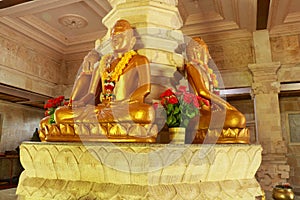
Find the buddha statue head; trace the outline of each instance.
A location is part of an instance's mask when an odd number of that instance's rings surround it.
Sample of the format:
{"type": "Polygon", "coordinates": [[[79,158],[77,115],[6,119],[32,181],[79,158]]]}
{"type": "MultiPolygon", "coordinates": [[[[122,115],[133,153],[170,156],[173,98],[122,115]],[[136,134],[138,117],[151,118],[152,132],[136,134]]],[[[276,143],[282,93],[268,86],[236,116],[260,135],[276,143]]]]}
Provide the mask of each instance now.
{"type": "Polygon", "coordinates": [[[198,37],[194,37],[188,44],[186,48],[186,52],[188,60],[190,61],[199,62],[202,64],[207,64],[209,59],[211,58],[209,52],[207,44],[206,44],[202,38],[198,37]]]}
{"type": "Polygon", "coordinates": [[[136,38],[134,37],[134,33],[133,29],[130,24],[127,20],[121,19],[122,20],[118,20],[112,28],[111,31],[111,44],[113,49],[115,53],[123,53],[128,51],[132,49],[136,42],[136,38]]]}

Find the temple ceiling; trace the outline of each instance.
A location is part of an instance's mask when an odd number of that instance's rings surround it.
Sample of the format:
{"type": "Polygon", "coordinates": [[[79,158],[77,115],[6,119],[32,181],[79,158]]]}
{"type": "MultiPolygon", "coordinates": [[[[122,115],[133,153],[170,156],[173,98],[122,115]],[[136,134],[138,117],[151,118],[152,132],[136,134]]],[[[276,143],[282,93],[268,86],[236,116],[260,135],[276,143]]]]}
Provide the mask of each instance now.
{"type": "MultiPolygon", "coordinates": [[[[2,0],[0,3],[0,23],[1,23],[63,54],[69,54],[81,52],[90,49],[91,45],[95,39],[103,37],[106,33],[107,29],[102,23],[103,17],[112,9],[107,0],[50,0],[44,1],[36,0],[32,1],[28,0],[2,0]]],[[[208,40],[227,35],[236,36],[251,35],[252,32],[261,29],[268,29],[271,35],[283,34],[287,34],[300,31],[300,4],[299,0],[287,0],[283,1],[277,0],[205,0],[179,0],[178,6],[183,22],[182,30],[185,35],[192,36],[201,36],[208,40]]]]}

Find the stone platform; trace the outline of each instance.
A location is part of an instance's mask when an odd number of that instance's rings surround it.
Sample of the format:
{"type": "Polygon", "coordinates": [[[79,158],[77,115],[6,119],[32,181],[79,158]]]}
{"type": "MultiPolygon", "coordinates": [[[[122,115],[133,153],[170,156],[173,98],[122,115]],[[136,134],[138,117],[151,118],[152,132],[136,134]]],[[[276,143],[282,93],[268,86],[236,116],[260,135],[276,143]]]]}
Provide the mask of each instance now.
{"type": "Polygon", "coordinates": [[[254,176],[261,162],[262,147],[258,145],[237,144],[229,145],[195,145],[148,144],[122,143],[41,143],[25,142],[20,147],[21,163],[25,169],[21,176],[17,190],[20,199],[35,200],[94,199],[162,199],[166,200],[181,199],[207,199],[254,199],[262,194],[260,186],[254,176]]]}

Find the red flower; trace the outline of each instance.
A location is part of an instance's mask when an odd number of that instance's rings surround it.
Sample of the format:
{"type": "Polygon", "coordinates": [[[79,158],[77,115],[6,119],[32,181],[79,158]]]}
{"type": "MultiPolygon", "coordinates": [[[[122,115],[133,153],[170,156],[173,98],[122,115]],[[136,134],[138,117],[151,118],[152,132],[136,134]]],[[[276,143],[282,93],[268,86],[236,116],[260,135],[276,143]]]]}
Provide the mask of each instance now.
{"type": "MultiPolygon", "coordinates": [[[[170,89],[168,89],[161,94],[160,96],[161,100],[161,104],[167,112],[167,117],[166,124],[170,127],[175,127],[180,126],[187,127],[189,123],[190,119],[198,115],[199,115],[199,109],[201,109],[201,106],[205,105],[209,106],[210,105],[210,101],[202,97],[198,96],[193,93],[188,92],[186,86],[179,86],[177,91],[175,93],[170,89]],[[171,104],[172,106],[168,105],[171,104]]],[[[154,108],[156,109],[158,105],[154,104],[154,108]]]]}
{"type": "Polygon", "coordinates": [[[171,89],[168,89],[160,95],[160,98],[169,97],[173,95],[174,95],[174,94],[171,89]]]}
{"type": "Polygon", "coordinates": [[[50,108],[54,106],[54,103],[52,102],[47,101],[49,102],[45,104],[44,107],[46,109],[50,108]]]}
{"type": "Polygon", "coordinates": [[[49,110],[46,110],[44,114],[45,116],[49,116],[49,110]]]}
{"type": "Polygon", "coordinates": [[[111,85],[108,84],[104,86],[105,90],[108,90],[113,91],[114,87],[115,86],[111,85]]]}
{"type": "Polygon", "coordinates": [[[48,103],[53,104],[54,103],[54,99],[51,99],[47,100],[48,103]]]}
{"type": "Polygon", "coordinates": [[[165,98],[164,97],[162,100],[161,98],[161,103],[164,107],[166,102],[165,98]]]}
{"type": "Polygon", "coordinates": [[[205,99],[202,99],[203,103],[207,106],[210,106],[210,104],[209,100],[205,99]]]}
{"type": "Polygon", "coordinates": [[[178,99],[174,96],[170,97],[168,102],[172,104],[177,104],[178,103],[178,99]]]}
{"type": "Polygon", "coordinates": [[[60,96],[56,99],[60,99],[58,100],[62,101],[66,98],[64,96],[60,96]]]}

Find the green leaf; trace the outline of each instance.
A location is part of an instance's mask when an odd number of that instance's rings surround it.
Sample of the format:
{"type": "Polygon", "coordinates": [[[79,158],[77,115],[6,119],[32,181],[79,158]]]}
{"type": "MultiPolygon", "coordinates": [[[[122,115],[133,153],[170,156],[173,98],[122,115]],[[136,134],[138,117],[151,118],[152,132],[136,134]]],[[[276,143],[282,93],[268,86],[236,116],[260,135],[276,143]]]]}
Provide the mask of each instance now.
{"type": "Polygon", "coordinates": [[[174,110],[174,114],[176,114],[180,113],[180,108],[176,106],[174,110]]]}
{"type": "Polygon", "coordinates": [[[173,111],[173,104],[168,104],[167,107],[167,114],[170,115],[173,111]]]}
{"type": "Polygon", "coordinates": [[[183,122],[183,126],[186,127],[188,126],[189,122],[188,118],[187,120],[186,118],[183,122]]]}
{"type": "Polygon", "coordinates": [[[51,114],[49,118],[49,123],[51,124],[55,123],[54,114],[51,114]]]}
{"type": "Polygon", "coordinates": [[[193,111],[185,114],[190,118],[192,118],[196,116],[195,112],[193,111]]]}
{"type": "Polygon", "coordinates": [[[171,116],[167,116],[167,118],[166,122],[168,125],[171,124],[172,121],[172,117],[171,116]]]}

